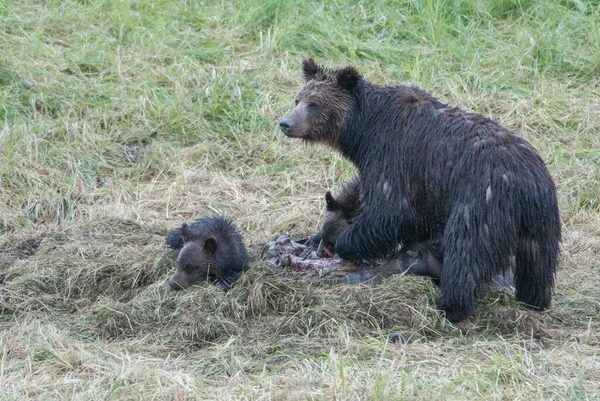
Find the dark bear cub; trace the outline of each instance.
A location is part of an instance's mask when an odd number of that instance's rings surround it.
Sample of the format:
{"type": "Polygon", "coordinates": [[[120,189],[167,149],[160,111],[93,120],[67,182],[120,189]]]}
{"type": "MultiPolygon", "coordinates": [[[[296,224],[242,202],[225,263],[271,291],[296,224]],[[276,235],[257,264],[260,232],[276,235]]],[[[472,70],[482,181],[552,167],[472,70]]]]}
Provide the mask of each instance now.
{"type": "Polygon", "coordinates": [[[339,236],[348,228],[352,221],[360,212],[361,203],[360,192],[360,182],[358,176],[345,182],[340,189],[335,197],[328,190],[325,195],[326,205],[322,226],[319,235],[320,240],[319,247],[320,252],[326,249],[332,254],[336,252],[336,243],[339,236]]]}
{"type": "MultiPolygon", "coordinates": [[[[359,177],[355,177],[343,183],[335,197],[328,190],[325,195],[326,205],[322,227],[319,235],[320,241],[318,250],[322,254],[326,248],[331,254],[336,252],[336,244],[339,237],[352,223],[353,219],[360,214],[362,204],[359,177]]],[[[441,240],[416,243],[409,248],[404,247],[391,255],[388,261],[372,271],[353,275],[357,277],[368,277],[369,281],[377,277],[382,278],[401,273],[428,276],[438,280],[441,274],[442,263],[441,240]]]]}
{"type": "MultiPolygon", "coordinates": [[[[431,277],[435,283],[439,285],[439,280],[441,276],[443,267],[443,259],[442,239],[418,242],[409,247],[403,247],[397,252],[391,255],[388,260],[372,270],[353,273],[337,281],[344,283],[355,284],[378,280],[398,274],[405,274],[431,277]]],[[[352,219],[360,213],[361,202],[360,193],[360,180],[356,177],[344,183],[335,198],[328,190],[326,194],[326,209],[324,215],[322,228],[318,236],[320,240],[318,250],[321,255],[326,248],[329,253],[335,253],[335,245],[339,236],[352,223],[352,219]]],[[[505,266],[505,270],[493,278],[489,287],[496,288],[506,287],[514,290],[514,277],[512,260],[510,266],[505,266]]]]}
{"type": "Polygon", "coordinates": [[[294,110],[278,124],[287,136],[330,145],[355,164],[359,171],[361,186],[362,209],[337,239],[336,251],[342,258],[352,261],[385,256],[401,244],[407,248],[418,242],[442,238],[443,264],[440,280],[441,296],[437,304],[451,321],[461,321],[474,311],[475,296],[514,260],[516,296],[520,302],[537,309],[547,309],[551,303],[555,272],[558,266],[561,226],[555,186],[552,177],[540,156],[529,142],[490,119],[446,105],[418,87],[402,85],[381,87],[364,80],[353,66],[334,70],[319,67],[311,58],[303,62],[305,85],[298,93],[294,110]]]}
{"type": "Polygon", "coordinates": [[[240,273],[246,270],[250,262],[247,252],[238,229],[228,220],[219,216],[198,219],[189,226],[185,223],[179,228],[173,230],[167,235],[166,242],[173,249],[180,250],[177,259],[177,268],[175,274],[168,282],[171,287],[176,290],[187,288],[202,279],[207,279],[212,281],[226,292],[237,279],[240,273]]]}
{"type": "Polygon", "coordinates": [[[320,231],[316,234],[309,237],[305,243],[307,247],[313,250],[317,248],[318,254],[322,257],[331,257],[336,252],[335,247],[337,239],[341,234],[351,223],[353,218],[360,213],[361,201],[360,196],[360,181],[357,176],[343,183],[335,199],[329,190],[325,193],[326,207],[320,231]]]}

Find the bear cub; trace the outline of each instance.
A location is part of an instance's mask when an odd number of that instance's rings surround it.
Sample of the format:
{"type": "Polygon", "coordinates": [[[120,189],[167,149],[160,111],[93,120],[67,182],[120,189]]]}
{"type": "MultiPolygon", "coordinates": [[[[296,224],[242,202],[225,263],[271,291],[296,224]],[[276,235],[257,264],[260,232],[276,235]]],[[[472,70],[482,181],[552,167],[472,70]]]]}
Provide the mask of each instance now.
{"type": "Polygon", "coordinates": [[[250,261],[246,248],[243,243],[242,237],[237,228],[232,222],[221,216],[216,216],[198,219],[189,226],[185,223],[180,227],[169,232],[166,238],[166,242],[172,249],[179,250],[176,273],[168,281],[171,288],[176,290],[185,289],[203,279],[207,279],[213,282],[225,291],[229,290],[230,286],[236,281],[240,273],[248,268],[250,261]]]}
{"type": "MultiPolygon", "coordinates": [[[[353,218],[360,214],[362,203],[359,177],[355,177],[343,183],[335,197],[328,190],[325,195],[326,205],[321,231],[317,235],[320,240],[318,248],[320,254],[336,252],[336,244],[339,237],[352,223],[353,218]]],[[[372,274],[362,274],[362,276],[372,279],[371,275],[376,274],[380,279],[396,274],[403,273],[413,275],[428,276],[437,281],[441,275],[442,262],[443,254],[441,250],[441,240],[416,243],[410,247],[403,247],[397,252],[392,252],[388,261],[373,270],[372,274]]]]}
{"type": "Polygon", "coordinates": [[[318,238],[320,239],[319,248],[319,253],[326,249],[332,254],[336,252],[336,243],[338,238],[350,225],[355,216],[359,215],[361,206],[360,181],[358,177],[354,178],[343,183],[335,198],[329,190],[325,193],[326,207],[320,232],[318,238]]]}
{"type": "MultiPolygon", "coordinates": [[[[371,270],[351,274],[337,281],[342,283],[355,284],[376,281],[397,274],[404,274],[430,277],[438,286],[443,267],[443,259],[442,238],[431,240],[416,243],[410,247],[404,246],[398,251],[391,254],[387,261],[371,270]]],[[[337,240],[343,231],[352,224],[352,219],[360,213],[361,202],[360,187],[360,181],[358,177],[344,182],[335,197],[329,191],[325,194],[326,204],[321,231],[313,237],[319,241],[318,246],[319,254],[335,253],[337,240]]],[[[513,262],[502,273],[495,276],[490,284],[490,288],[501,288],[505,287],[514,290],[514,281],[513,262]]]]}

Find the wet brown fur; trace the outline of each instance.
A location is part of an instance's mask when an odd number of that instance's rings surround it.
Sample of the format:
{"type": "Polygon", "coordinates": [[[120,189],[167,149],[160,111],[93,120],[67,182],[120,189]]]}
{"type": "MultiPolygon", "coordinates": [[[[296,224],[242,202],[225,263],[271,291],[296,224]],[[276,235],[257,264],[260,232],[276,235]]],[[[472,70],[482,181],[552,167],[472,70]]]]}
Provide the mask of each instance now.
{"type": "Polygon", "coordinates": [[[321,241],[319,248],[326,247],[331,253],[335,253],[337,240],[341,233],[347,229],[352,222],[353,218],[360,213],[361,204],[360,185],[360,181],[359,177],[355,177],[343,184],[335,197],[328,190],[325,195],[326,205],[322,226],[320,233],[321,241]]]}
{"type": "Polygon", "coordinates": [[[556,190],[552,177],[540,156],[526,140],[486,117],[448,106],[417,87],[402,85],[380,87],[364,80],[353,67],[332,70],[319,67],[311,58],[303,62],[305,84],[298,94],[296,108],[279,122],[282,130],[288,136],[331,145],[355,164],[359,171],[363,205],[361,212],[337,239],[336,251],[342,258],[352,261],[382,257],[389,254],[401,244],[409,249],[414,243],[443,238],[444,266],[440,279],[442,295],[438,303],[450,321],[460,321],[473,312],[476,295],[509,266],[511,257],[515,255],[515,283],[517,299],[532,308],[545,309],[550,306],[561,238],[561,227],[556,190]]]}
{"type": "Polygon", "coordinates": [[[184,289],[204,279],[214,282],[224,290],[228,290],[230,285],[237,279],[238,275],[249,266],[249,258],[241,237],[236,227],[230,221],[218,216],[195,220],[190,227],[184,223],[181,228],[173,230],[167,237],[167,244],[175,249],[180,249],[177,259],[177,268],[174,276],[168,281],[173,289],[184,289]]]}

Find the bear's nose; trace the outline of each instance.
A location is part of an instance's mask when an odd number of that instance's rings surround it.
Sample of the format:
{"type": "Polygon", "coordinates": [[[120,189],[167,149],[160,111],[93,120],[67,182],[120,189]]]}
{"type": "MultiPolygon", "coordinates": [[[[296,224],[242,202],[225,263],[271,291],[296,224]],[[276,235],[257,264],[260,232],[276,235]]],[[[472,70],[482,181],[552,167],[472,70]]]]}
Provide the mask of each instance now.
{"type": "Polygon", "coordinates": [[[289,119],[281,119],[279,125],[280,127],[283,132],[283,133],[287,134],[292,126],[294,125],[293,121],[289,119]]]}
{"type": "Polygon", "coordinates": [[[184,288],[172,278],[171,278],[167,280],[170,287],[174,290],[180,290],[184,288]]]}

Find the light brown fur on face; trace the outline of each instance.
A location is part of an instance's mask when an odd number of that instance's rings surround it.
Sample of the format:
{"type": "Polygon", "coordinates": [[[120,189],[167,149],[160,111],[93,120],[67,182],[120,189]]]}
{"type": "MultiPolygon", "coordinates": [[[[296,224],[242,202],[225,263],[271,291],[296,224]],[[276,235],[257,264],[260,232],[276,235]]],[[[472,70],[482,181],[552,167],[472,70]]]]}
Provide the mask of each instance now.
{"type": "Polygon", "coordinates": [[[309,142],[323,143],[334,146],[339,131],[350,109],[351,102],[350,94],[334,86],[329,81],[319,82],[311,81],[299,92],[296,98],[297,105],[292,112],[281,121],[290,123],[289,130],[285,134],[290,137],[299,138],[309,142]],[[326,85],[330,88],[322,88],[326,85]]]}
{"type": "Polygon", "coordinates": [[[287,136],[295,138],[300,138],[308,142],[324,143],[334,147],[339,133],[346,118],[353,104],[352,95],[352,89],[356,84],[359,78],[358,73],[351,66],[334,72],[317,66],[312,59],[304,60],[305,85],[299,92],[295,100],[296,106],[290,114],[280,120],[280,127],[287,136]]]}

